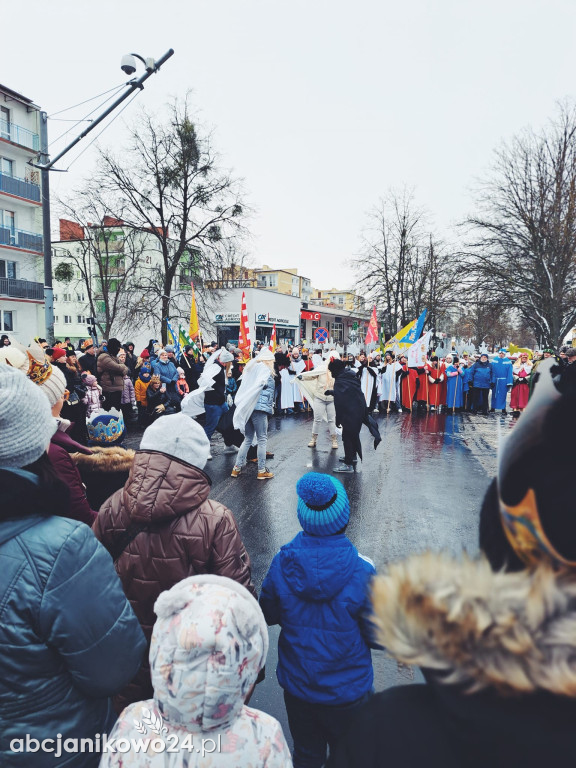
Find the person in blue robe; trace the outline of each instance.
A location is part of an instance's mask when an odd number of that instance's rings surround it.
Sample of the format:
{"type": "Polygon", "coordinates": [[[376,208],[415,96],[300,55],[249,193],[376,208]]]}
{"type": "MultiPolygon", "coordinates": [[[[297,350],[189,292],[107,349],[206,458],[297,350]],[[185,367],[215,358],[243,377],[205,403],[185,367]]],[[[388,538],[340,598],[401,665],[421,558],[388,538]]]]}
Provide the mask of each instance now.
{"type": "Polygon", "coordinates": [[[464,369],[457,364],[454,363],[452,355],[447,355],[445,360],[446,366],[445,372],[447,383],[446,407],[448,412],[463,408],[463,395],[464,377],[463,373],[464,369]]]}
{"type": "Polygon", "coordinates": [[[498,356],[492,363],[492,379],[491,384],[492,394],[491,411],[500,410],[506,414],[506,401],[508,392],[511,388],[513,383],[513,364],[507,357],[506,349],[500,349],[498,356]]]}

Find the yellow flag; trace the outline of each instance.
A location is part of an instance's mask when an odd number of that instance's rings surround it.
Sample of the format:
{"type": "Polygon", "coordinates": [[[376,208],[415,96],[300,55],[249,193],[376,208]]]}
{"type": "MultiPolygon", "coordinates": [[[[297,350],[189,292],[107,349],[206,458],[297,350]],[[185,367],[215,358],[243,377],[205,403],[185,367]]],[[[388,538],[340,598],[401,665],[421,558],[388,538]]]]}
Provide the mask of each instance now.
{"type": "Polygon", "coordinates": [[[194,286],[192,282],[191,284],[192,291],[191,302],[190,320],[189,331],[189,336],[191,340],[195,341],[199,339],[200,333],[198,317],[196,304],[194,286]]]}
{"type": "Polygon", "coordinates": [[[386,342],[385,351],[392,349],[395,345],[401,349],[410,347],[413,344],[410,342],[406,342],[402,341],[409,333],[417,322],[417,318],[412,321],[399,331],[398,331],[396,335],[386,342]]]}

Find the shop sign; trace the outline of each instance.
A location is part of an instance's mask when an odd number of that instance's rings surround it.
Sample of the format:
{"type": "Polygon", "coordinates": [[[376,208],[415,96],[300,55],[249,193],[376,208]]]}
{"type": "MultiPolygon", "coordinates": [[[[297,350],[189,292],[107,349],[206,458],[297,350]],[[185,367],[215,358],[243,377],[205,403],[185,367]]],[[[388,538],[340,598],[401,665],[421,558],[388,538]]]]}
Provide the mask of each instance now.
{"type": "Polygon", "coordinates": [[[307,320],[320,321],[321,316],[321,312],[314,312],[305,310],[301,310],[301,318],[307,320]]]}
{"type": "Polygon", "coordinates": [[[235,324],[240,322],[240,313],[216,313],[214,316],[216,323],[227,324],[235,324]]]}

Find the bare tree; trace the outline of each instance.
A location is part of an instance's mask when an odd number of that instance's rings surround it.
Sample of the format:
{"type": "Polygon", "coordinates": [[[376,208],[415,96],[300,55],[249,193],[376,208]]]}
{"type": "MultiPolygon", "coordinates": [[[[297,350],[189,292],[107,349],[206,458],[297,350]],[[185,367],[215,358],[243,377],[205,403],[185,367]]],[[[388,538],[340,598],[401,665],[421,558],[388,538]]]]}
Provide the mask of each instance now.
{"type": "Polygon", "coordinates": [[[124,325],[129,314],[132,301],[132,284],[146,247],[145,240],[139,231],[123,227],[121,223],[110,217],[107,207],[94,194],[76,194],[74,203],[60,201],[60,212],[69,218],[67,240],[55,248],[55,262],[54,277],[59,281],[73,288],[77,294],[86,294],[86,309],[96,320],[96,324],[102,336],[107,339],[124,325]]]}
{"type": "Polygon", "coordinates": [[[143,114],[140,123],[132,132],[126,150],[118,157],[109,150],[102,150],[92,186],[114,211],[116,217],[135,230],[150,233],[157,243],[160,259],[146,270],[139,270],[134,290],[135,300],[132,312],[136,317],[139,311],[156,317],[162,328],[162,340],[166,341],[166,318],[183,314],[182,304],[190,305],[190,283],[192,279],[200,285],[221,278],[228,246],[246,234],[240,183],[228,172],[221,170],[209,136],[200,136],[190,114],[189,104],[187,100],[174,102],[165,121],[143,114]]]}
{"type": "Polygon", "coordinates": [[[451,250],[437,240],[430,231],[424,211],[415,205],[413,194],[405,190],[401,193],[392,190],[370,216],[369,224],[363,232],[363,244],[360,254],[352,261],[358,276],[358,286],[368,300],[376,305],[384,330],[392,334],[427,308],[429,312],[428,323],[431,328],[438,328],[449,321],[449,315],[456,289],[454,277],[454,256],[451,250]]]}
{"type": "Polygon", "coordinates": [[[515,310],[522,322],[532,330],[539,344],[557,346],[576,321],[576,112],[575,108],[561,107],[557,118],[539,133],[529,129],[499,149],[490,175],[480,190],[478,197],[479,213],[467,220],[472,234],[467,251],[466,273],[469,278],[493,286],[507,308],[515,310]]]}

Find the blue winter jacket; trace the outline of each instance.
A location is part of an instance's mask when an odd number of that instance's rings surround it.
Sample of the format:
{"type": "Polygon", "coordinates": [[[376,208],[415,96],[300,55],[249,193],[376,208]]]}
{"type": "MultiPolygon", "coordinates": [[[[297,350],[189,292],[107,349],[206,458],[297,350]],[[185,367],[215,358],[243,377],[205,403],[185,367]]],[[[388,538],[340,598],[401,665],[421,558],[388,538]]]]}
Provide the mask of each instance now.
{"type": "Polygon", "coordinates": [[[373,563],[361,556],[345,534],[322,537],[311,536],[301,532],[276,555],[262,586],[260,603],[268,625],[280,624],[277,674],[280,685],[291,694],[308,702],[336,705],[354,702],[372,689],[373,675],[370,646],[377,647],[371,638],[369,583],[375,573],[373,563]]]}
{"type": "Polygon", "coordinates": [[[170,360],[163,362],[160,360],[156,360],[152,365],[152,373],[160,376],[161,383],[166,384],[177,381],[179,376],[175,364],[170,360]]]}
{"type": "MultiPolygon", "coordinates": [[[[46,751],[28,752],[10,751],[11,740],[31,738],[40,740],[61,738],[94,738],[96,734],[109,733],[116,717],[109,697],[124,687],[137,673],[146,645],[142,631],[124,594],[110,556],[85,524],[59,517],[28,516],[0,522],[0,561],[2,565],[0,584],[0,763],[1,767],[49,768],[56,766],[86,768],[99,765],[99,754],[64,754],[58,759],[46,751]]],[[[18,742],[12,745],[19,750],[18,742]]]]}
{"type": "Polygon", "coordinates": [[[471,368],[470,381],[470,385],[476,388],[483,389],[490,388],[492,380],[492,368],[490,362],[482,363],[481,361],[477,361],[471,368]]]}
{"type": "Polygon", "coordinates": [[[270,414],[274,413],[275,378],[271,375],[270,375],[260,395],[254,410],[263,411],[270,414]]]}

